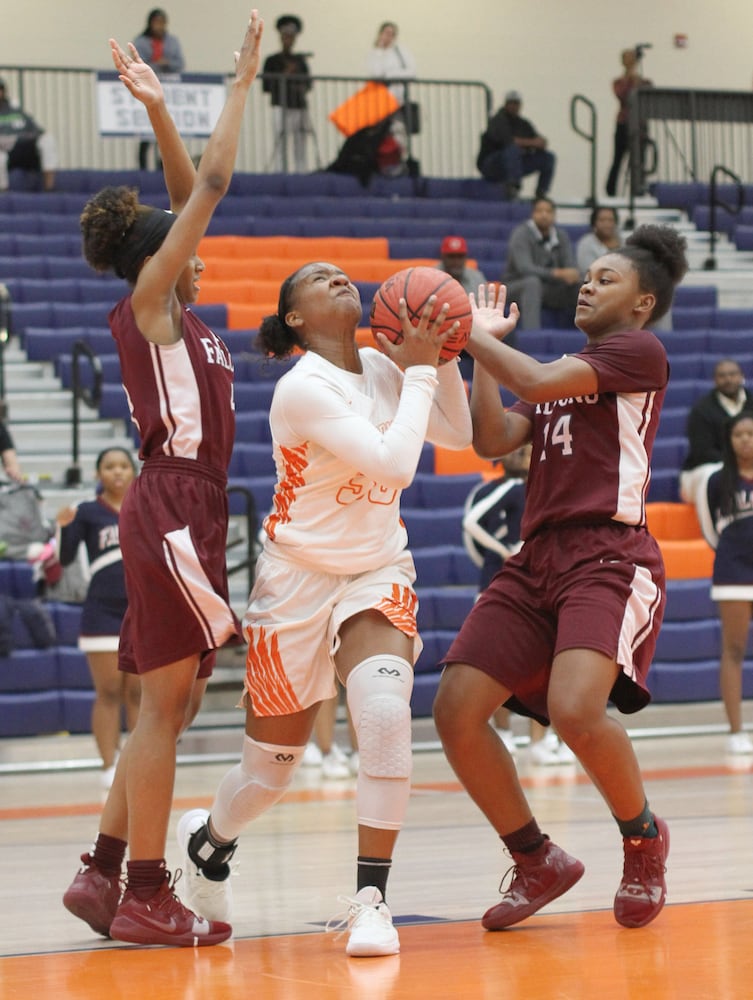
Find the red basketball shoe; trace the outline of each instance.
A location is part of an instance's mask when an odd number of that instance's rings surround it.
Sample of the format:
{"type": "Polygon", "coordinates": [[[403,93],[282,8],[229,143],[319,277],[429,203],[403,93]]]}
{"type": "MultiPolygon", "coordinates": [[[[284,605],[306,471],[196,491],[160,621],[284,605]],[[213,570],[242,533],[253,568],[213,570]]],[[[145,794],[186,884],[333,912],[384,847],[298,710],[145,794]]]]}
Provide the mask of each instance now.
{"type": "Polygon", "coordinates": [[[126,890],[110,928],[110,935],[113,939],[143,945],[162,945],[184,947],[195,947],[219,944],[231,936],[233,927],[222,921],[208,921],[183,905],[174,891],[174,883],[167,872],[165,880],[156,894],[148,900],[141,900],[132,891],[126,890]]]}
{"type": "Polygon", "coordinates": [[[502,901],[487,911],[482,918],[482,925],[489,930],[501,930],[525,919],[572,887],[584,875],[584,865],[547,839],[542,846],[530,853],[510,852],[515,864],[506,875],[512,872],[512,880],[503,895],[502,901]]]}
{"type": "Polygon", "coordinates": [[[120,875],[107,875],[96,867],[90,854],[86,853],[81,856],[82,866],[63,897],[64,906],[72,913],[85,922],[97,933],[106,937],[110,937],[110,927],[120,900],[122,888],[120,875]]]}
{"type": "Polygon", "coordinates": [[[654,821],[658,830],[658,836],[654,838],[628,837],[623,838],[624,854],[624,866],[623,877],[614,899],[614,914],[618,923],[626,927],[641,927],[651,922],[663,908],[666,899],[665,864],[669,851],[669,831],[666,822],[654,815],[654,821]]]}

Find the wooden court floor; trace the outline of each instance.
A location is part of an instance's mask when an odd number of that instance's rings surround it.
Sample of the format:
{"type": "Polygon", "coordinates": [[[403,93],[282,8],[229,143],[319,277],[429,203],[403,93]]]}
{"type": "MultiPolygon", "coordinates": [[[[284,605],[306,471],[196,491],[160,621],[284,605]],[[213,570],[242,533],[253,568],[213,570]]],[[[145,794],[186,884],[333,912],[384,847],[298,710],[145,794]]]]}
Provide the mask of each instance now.
{"type": "MultiPolygon", "coordinates": [[[[533,768],[521,748],[518,764],[542,829],[586,864],[586,875],[569,893],[526,922],[501,933],[484,932],[478,918],[495,901],[499,880],[509,864],[496,837],[456,782],[440,751],[431,747],[415,754],[413,795],[390,881],[389,902],[400,928],[402,954],[388,958],[347,959],[344,938],[324,931],[325,922],[342,908],[336,896],[354,891],[354,780],[327,782],[305,769],[286,799],[247,830],[236,856],[234,938],[226,945],[203,949],[137,948],[100,939],[63,909],[60,899],[96,830],[100,795],[94,770],[77,769],[0,772],[0,899],[4,919],[0,936],[0,999],[75,998],[82,1000],[222,1000],[244,996],[262,1000],[432,998],[575,1000],[750,1000],[753,995],[753,759],[725,759],[721,734],[643,737],[635,740],[651,803],[671,824],[667,906],[655,923],[637,931],[618,927],[610,906],[621,869],[621,842],[605,807],[579,767],[533,768]]],[[[221,762],[180,764],[172,829],[184,808],[210,804],[214,788],[228,765],[221,762]]],[[[69,748],[56,742],[39,752],[65,756],[69,748]]],[[[178,850],[171,840],[167,863],[179,868],[178,850]]],[[[0,745],[0,761],[12,758],[15,749],[0,745]]]]}

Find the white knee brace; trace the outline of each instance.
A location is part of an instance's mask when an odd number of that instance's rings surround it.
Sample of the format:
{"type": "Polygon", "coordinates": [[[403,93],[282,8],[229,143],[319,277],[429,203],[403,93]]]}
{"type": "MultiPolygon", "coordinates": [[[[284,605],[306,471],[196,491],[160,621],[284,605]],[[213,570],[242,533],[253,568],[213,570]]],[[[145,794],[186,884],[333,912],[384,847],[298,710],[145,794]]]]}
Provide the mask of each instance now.
{"type": "Polygon", "coordinates": [[[357,787],[357,807],[359,824],[375,828],[396,830],[401,827],[410,793],[410,779],[412,762],[410,698],[413,684],[413,672],[407,661],[394,655],[383,654],[368,658],[356,666],[348,676],[346,686],[347,700],[357,737],[360,763],[357,787]]]}
{"type": "Polygon", "coordinates": [[[237,838],[247,824],[264,812],[280,799],[291,783],[296,770],[302,759],[305,746],[283,746],[261,743],[245,735],[241,762],[229,771],[221,781],[210,814],[212,828],[220,839],[229,841],[237,838]]]}

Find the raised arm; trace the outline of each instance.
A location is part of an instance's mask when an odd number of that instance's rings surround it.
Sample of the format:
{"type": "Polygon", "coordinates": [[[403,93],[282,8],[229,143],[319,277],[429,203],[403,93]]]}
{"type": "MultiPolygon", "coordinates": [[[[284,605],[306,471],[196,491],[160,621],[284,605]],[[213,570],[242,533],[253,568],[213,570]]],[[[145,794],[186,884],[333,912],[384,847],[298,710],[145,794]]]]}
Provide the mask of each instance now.
{"type": "Polygon", "coordinates": [[[165,181],[172,210],[177,213],[184,207],[192,191],[196,173],[194,165],[166,105],[162,85],[154,70],[144,61],[133,43],[129,43],[127,54],[116,41],[112,37],[109,41],[113,62],[123,84],[133,96],[145,106],[158,144],[163,165],[165,181]]]}
{"type": "Polygon", "coordinates": [[[235,53],[236,71],[225,104],[202,157],[193,188],[187,203],[156,254],[146,262],[139,275],[132,297],[132,305],[138,326],[147,338],[155,343],[168,344],[180,340],[181,330],[179,305],[175,293],[175,286],[185,268],[195,258],[197,245],[205,233],[215,208],[228,189],[232,177],[247,95],[258,70],[263,23],[254,9],[248,25],[240,52],[235,53]]]}

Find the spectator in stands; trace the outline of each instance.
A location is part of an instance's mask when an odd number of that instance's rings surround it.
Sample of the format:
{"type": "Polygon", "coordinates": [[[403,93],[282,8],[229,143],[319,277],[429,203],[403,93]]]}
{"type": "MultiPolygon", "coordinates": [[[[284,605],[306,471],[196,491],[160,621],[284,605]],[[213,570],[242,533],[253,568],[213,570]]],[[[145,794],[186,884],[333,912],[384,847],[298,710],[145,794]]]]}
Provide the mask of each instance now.
{"type": "Polygon", "coordinates": [[[357,289],[337,265],[313,262],[298,269],[282,283],[277,314],[264,318],[258,338],[264,354],[282,359],[303,348],[305,354],[277,384],[269,413],[279,478],[275,491],[275,510],[264,521],[266,535],[244,623],[249,644],[246,675],[246,732],[241,763],[223,777],[209,815],[203,809],[187,812],[177,826],[188,885],[206,914],[227,912],[230,904],[229,863],[241,832],[285,794],[301,761],[321,702],[336,694],[336,676],[344,685],[358,740],[361,764],[357,778],[358,849],[355,896],[349,897],[347,954],[357,956],[391,955],[399,952],[399,938],[384,898],[394,849],[410,795],[412,667],[417,657],[415,570],[400,517],[399,494],[413,481],[424,440],[460,450],[469,444],[471,427],[464,384],[455,363],[438,365],[440,347],[448,335],[438,333],[450,307],[443,305],[434,323],[429,319],[436,300],[430,298],[415,328],[401,308],[403,339],[398,346],[377,335],[383,352],[357,347],[356,335],[363,311],[357,289]]]}
{"type": "Polygon", "coordinates": [[[539,197],[534,200],[530,219],[517,226],[510,235],[503,278],[509,301],[517,303],[520,314],[520,329],[541,329],[542,321],[542,307],[561,312],[569,322],[573,319],[579,291],[581,276],[576,264],[571,242],[566,231],[555,226],[555,204],[550,198],[539,197]]]}
{"type": "Polygon", "coordinates": [[[613,207],[596,205],[592,210],[589,221],[591,231],[583,235],[579,240],[576,247],[576,262],[581,275],[585,275],[592,263],[605,254],[621,246],[622,240],[619,230],[617,210],[613,207]]]}
{"type": "Polygon", "coordinates": [[[81,220],[85,258],[97,272],[115,271],[132,289],[110,312],[110,324],[118,349],[123,381],[140,435],[143,466],[121,509],[119,531],[129,604],[120,633],[120,668],[140,675],[141,701],[138,720],[121,753],[93,849],[83,855],[83,865],[63,897],[64,906],[99,933],[131,943],[193,947],[221,943],[233,933],[229,923],[205,921],[181,904],[165,865],[166,840],[174,787],[177,739],[197,713],[219,646],[241,640],[241,627],[229,603],[226,560],[228,518],[226,478],[234,437],[232,362],[226,347],[189,307],[196,299],[203,266],[196,249],[231,181],[249,90],[259,67],[262,23],[254,9],[235,58],[235,70],[226,101],[196,170],[167,109],[160,80],[131,45],[128,54],[111,38],[112,59],[124,85],[145,106],[164,161],[171,213],[140,204],[134,189],[105,188],[87,202],[81,220]],[[129,851],[125,890],[121,898],[120,874],[127,846],[129,851]]]}
{"type": "Polygon", "coordinates": [[[13,439],[5,421],[0,419],[0,458],[4,472],[11,479],[17,482],[23,482],[23,474],[18,459],[13,439]]]}
{"type": "Polygon", "coordinates": [[[306,57],[292,51],[296,40],[303,29],[303,24],[300,18],[294,15],[282,15],[275,24],[280,36],[281,51],[270,55],[266,58],[263,69],[263,91],[270,94],[273,108],[275,139],[273,166],[276,171],[289,170],[290,165],[289,148],[292,142],[292,164],[296,172],[304,172],[306,168],[306,141],[312,130],[307,108],[306,94],[311,89],[310,73],[306,57]]]}
{"type": "Polygon", "coordinates": [[[406,120],[406,115],[411,114],[414,104],[409,102],[406,86],[399,80],[413,80],[416,76],[416,64],[413,55],[401,45],[397,45],[398,25],[388,20],[380,25],[373,47],[369,53],[367,61],[367,75],[375,80],[384,81],[402,108],[390,117],[389,134],[382,140],[378,154],[379,171],[386,176],[398,176],[408,169],[408,128],[412,128],[411,135],[415,130],[415,126],[406,120]]]}
{"type": "Polygon", "coordinates": [[[59,559],[64,567],[78,558],[81,543],[86,549],[90,578],[80,624],[79,648],[85,652],[95,691],[95,698],[92,708],[92,732],[102,760],[101,784],[104,789],[109,789],[113,781],[121,736],[121,709],[125,711],[126,728],[130,733],[135,725],[138,713],[140,689],[138,675],[118,670],[119,630],[128,605],[119,536],[119,516],[122,503],[136,475],[136,464],[130,452],[123,448],[115,447],[101,451],[96,460],[98,487],[96,499],[64,507],[57,514],[59,559]]]}
{"type": "Polygon", "coordinates": [[[720,683],[722,697],[730,729],[726,744],[727,754],[753,754],[753,742],[742,727],[743,665],[753,613],[753,460],[753,412],[741,411],[726,423],[721,466],[709,476],[705,498],[707,516],[700,517],[707,539],[715,550],[711,597],[717,602],[721,626],[720,683]]]}
{"type": "Polygon", "coordinates": [[[613,159],[606,184],[606,192],[608,196],[616,196],[620,168],[623,160],[629,149],[629,99],[634,90],[640,87],[651,86],[651,81],[641,76],[638,48],[624,49],[621,55],[623,74],[612,82],[612,89],[619,103],[614,135],[614,148],[613,159]]]}
{"type": "MultiPolygon", "coordinates": [[[[149,12],[144,30],[133,42],[141,59],[151,67],[159,77],[181,74],[186,66],[181,44],[176,36],[168,32],[168,15],[163,9],[155,8],[149,12]]],[[[138,159],[139,169],[146,170],[148,166],[148,152],[153,143],[145,139],[139,142],[138,159]]],[[[155,167],[159,170],[160,164],[158,152],[155,151],[155,167]]]]}
{"type": "Polygon", "coordinates": [[[587,339],[581,351],[544,364],[501,343],[517,322],[515,304],[505,317],[505,289],[491,289],[475,307],[469,349],[476,363],[471,398],[475,450],[482,456],[501,457],[530,441],[533,449],[522,525],[523,549],[506,561],[472,609],[447,653],[434,708],[435,722],[451,767],[513,856],[512,880],[504,885],[502,899],[481,918],[484,928],[497,931],[522,921],[575,885],[585,867],[554,844],[540,829],[526,799],[512,759],[488,720],[501,704],[555,726],[600,791],[623,839],[624,869],[614,901],[614,919],[624,927],[643,927],[657,917],[666,899],[665,870],[669,846],[667,824],[650,810],[630,736],[607,710],[610,701],[622,712],[637,711],[650,701],[647,679],[665,603],[665,572],[658,544],[647,532],[644,497],[654,439],[669,378],[668,356],[660,340],[644,327],[670,307],[675,288],[687,269],[684,238],[671,227],[641,226],[622,247],[594,263],[581,289],[575,322],[587,339]],[[500,383],[520,399],[507,411],[500,396],[500,383]]]}
{"type": "Polygon", "coordinates": [[[556,162],[555,154],[548,150],[546,138],[540,135],[531,122],[520,115],[522,95],[513,89],[506,94],[504,104],[491,118],[482,136],[480,149],[477,159],[477,166],[485,180],[504,183],[507,199],[514,200],[519,196],[523,178],[534,173],[539,174],[534,197],[539,198],[547,196],[553,179],[556,162]]]}
{"type": "Polygon", "coordinates": [[[753,411],[753,396],[745,387],[745,377],[738,362],[728,357],[718,361],[714,369],[714,388],[695,402],[688,415],[687,426],[688,452],[680,473],[679,488],[681,498],[684,502],[693,503],[700,509],[705,501],[706,482],[709,475],[721,466],[727,422],[742,411],[753,411]]]}
{"type": "MultiPolygon", "coordinates": [[[[474,487],[466,500],[463,521],[463,537],[465,547],[474,564],[480,568],[479,589],[482,593],[508,557],[519,551],[523,544],[520,533],[531,452],[529,443],[505,456],[504,465],[500,459],[494,463],[500,470],[500,476],[484,480],[474,487]]],[[[529,752],[531,761],[535,764],[549,765],[573,762],[575,758],[569,747],[561,742],[554,731],[549,731],[531,718],[529,752]]],[[[511,754],[516,753],[516,746],[510,724],[511,711],[502,705],[494,714],[494,725],[511,754]]]]}
{"type": "Polygon", "coordinates": [[[29,180],[29,186],[37,190],[40,185],[43,191],[54,191],[56,171],[59,165],[58,149],[55,137],[38,125],[30,115],[10,100],[4,79],[0,79],[0,193],[9,187],[9,170],[21,170],[29,180]]]}
{"type": "Polygon", "coordinates": [[[462,236],[450,235],[443,239],[440,246],[440,261],[437,265],[437,268],[449,274],[461,284],[467,293],[477,293],[479,285],[486,283],[486,279],[481,271],[468,265],[468,253],[467,242],[462,236]]]}

